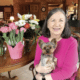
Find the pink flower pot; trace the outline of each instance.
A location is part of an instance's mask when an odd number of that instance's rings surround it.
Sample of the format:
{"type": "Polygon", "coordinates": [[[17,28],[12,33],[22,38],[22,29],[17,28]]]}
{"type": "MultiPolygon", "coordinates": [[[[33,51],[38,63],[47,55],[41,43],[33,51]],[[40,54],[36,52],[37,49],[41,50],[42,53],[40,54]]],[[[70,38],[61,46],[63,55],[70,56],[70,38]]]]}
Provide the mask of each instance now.
{"type": "Polygon", "coordinates": [[[14,59],[18,59],[22,57],[22,53],[24,45],[20,42],[18,42],[14,48],[11,46],[7,45],[8,47],[9,53],[11,58],[14,59]]]}

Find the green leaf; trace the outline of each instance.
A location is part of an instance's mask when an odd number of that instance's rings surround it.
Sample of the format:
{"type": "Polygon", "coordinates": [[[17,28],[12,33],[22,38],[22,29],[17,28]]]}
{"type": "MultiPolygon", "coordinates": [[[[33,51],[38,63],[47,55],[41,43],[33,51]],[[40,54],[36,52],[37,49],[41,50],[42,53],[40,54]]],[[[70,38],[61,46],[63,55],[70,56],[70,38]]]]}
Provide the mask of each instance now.
{"type": "Polygon", "coordinates": [[[39,32],[38,34],[40,36],[41,36],[39,32]]]}
{"type": "Polygon", "coordinates": [[[32,43],[32,46],[35,42],[35,38],[32,43]]]}
{"type": "Polygon", "coordinates": [[[35,32],[37,35],[38,31],[38,30],[36,30],[35,32]]]}
{"type": "Polygon", "coordinates": [[[36,28],[40,28],[40,26],[38,25],[35,26],[36,28]]]}
{"type": "Polygon", "coordinates": [[[36,42],[37,36],[35,36],[35,38],[32,43],[32,45],[36,42]]]}

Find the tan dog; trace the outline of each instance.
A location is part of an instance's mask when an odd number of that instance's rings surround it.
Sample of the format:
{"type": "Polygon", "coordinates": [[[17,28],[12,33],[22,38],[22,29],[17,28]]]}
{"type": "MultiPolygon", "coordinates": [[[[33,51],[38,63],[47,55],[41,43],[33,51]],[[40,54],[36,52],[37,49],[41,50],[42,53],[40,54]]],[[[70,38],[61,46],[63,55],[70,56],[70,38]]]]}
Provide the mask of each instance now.
{"type": "MultiPolygon", "coordinates": [[[[41,40],[40,39],[38,43],[41,49],[42,49],[41,60],[41,65],[44,66],[52,66],[53,71],[54,70],[56,66],[57,62],[57,58],[53,56],[55,55],[53,53],[57,46],[57,42],[56,39],[52,39],[51,42],[49,42],[45,43],[41,40]]],[[[47,74],[49,73],[43,74],[45,73],[40,73],[44,76],[47,74]]]]}

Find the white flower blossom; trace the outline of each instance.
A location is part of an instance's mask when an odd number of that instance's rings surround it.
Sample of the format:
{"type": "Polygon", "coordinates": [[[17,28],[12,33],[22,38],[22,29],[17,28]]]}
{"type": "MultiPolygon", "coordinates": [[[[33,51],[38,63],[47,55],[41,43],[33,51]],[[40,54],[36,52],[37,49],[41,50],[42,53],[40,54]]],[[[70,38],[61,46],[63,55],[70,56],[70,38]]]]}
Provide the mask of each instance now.
{"type": "Polygon", "coordinates": [[[31,28],[31,29],[35,29],[35,25],[34,24],[30,24],[31,28]]]}
{"type": "Polygon", "coordinates": [[[32,15],[33,14],[26,14],[22,15],[18,13],[17,12],[18,18],[19,18],[23,20],[25,20],[29,19],[32,15]]]}
{"type": "Polygon", "coordinates": [[[20,21],[16,21],[15,24],[15,25],[20,27],[25,25],[26,23],[26,21],[24,20],[18,20],[20,21]]]}
{"type": "Polygon", "coordinates": [[[15,22],[14,22],[17,27],[18,25],[18,21],[17,21],[15,22]]]}
{"type": "Polygon", "coordinates": [[[29,20],[30,23],[34,23],[38,25],[39,23],[37,21],[33,20],[29,20]]]}
{"type": "Polygon", "coordinates": [[[18,18],[22,19],[22,18],[21,14],[17,13],[18,18]]]}
{"type": "Polygon", "coordinates": [[[25,19],[29,19],[32,15],[33,14],[25,14],[25,19]]]}
{"type": "Polygon", "coordinates": [[[34,16],[34,19],[36,19],[36,15],[32,15],[34,16]]]}

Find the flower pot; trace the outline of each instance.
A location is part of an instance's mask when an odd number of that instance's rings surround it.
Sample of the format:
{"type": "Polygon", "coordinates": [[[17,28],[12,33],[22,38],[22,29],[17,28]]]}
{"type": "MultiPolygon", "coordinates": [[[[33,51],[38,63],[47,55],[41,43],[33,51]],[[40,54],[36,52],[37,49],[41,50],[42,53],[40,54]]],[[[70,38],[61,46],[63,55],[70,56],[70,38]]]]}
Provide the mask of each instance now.
{"type": "Polygon", "coordinates": [[[23,49],[24,45],[23,46],[22,42],[18,42],[15,47],[13,47],[7,44],[9,52],[11,59],[20,59],[22,56],[23,49]]]}

